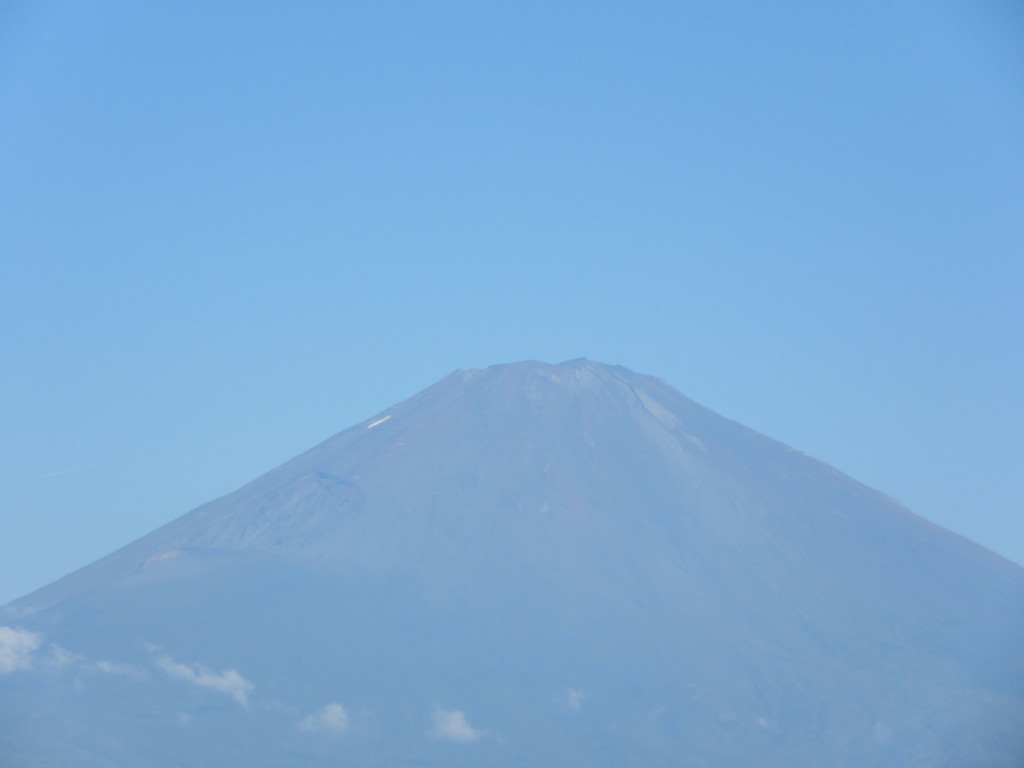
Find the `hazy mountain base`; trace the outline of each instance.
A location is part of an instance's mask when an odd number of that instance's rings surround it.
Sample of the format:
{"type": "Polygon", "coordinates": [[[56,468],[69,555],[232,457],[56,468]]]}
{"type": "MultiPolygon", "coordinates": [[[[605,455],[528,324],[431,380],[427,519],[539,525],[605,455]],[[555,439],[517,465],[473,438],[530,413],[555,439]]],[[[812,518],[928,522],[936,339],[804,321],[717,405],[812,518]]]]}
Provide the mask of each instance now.
{"type": "Polygon", "coordinates": [[[11,766],[453,765],[496,766],[1019,766],[1024,752],[1024,578],[1019,569],[919,519],[835,471],[700,408],[656,380],[585,361],[557,366],[529,364],[454,374],[425,392],[80,572],[9,607],[6,622],[42,636],[30,667],[1,676],[0,752],[11,766]],[[345,717],[328,725],[316,716],[329,703],[343,704],[345,717]]]}
{"type": "MultiPolygon", "coordinates": [[[[708,628],[689,629],[673,621],[628,622],[622,626],[548,599],[539,611],[535,595],[499,595],[497,603],[452,605],[400,580],[340,589],[333,577],[291,567],[219,563],[172,581],[125,592],[112,601],[84,601],[64,617],[78,627],[74,638],[52,637],[133,666],[113,675],[80,667],[44,672],[45,686],[23,675],[12,692],[33,695],[18,717],[15,742],[55,747],[54,732],[65,736],[63,750],[39,765],[281,765],[283,756],[331,761],[347,755],[357,764],[534,765],[739,765],[759,751],[762,765],[1017,765],[1020,705],[967,679],[934,680],[940,667],[931,659],[908,659],[896,648],[883,655],[848,638],[825,649],[845,657],[822,668],[813,651],[783,650],[769,633],[752,628],[712,645],[708,628]],[[219,693],[170,680],[154,664],[164,650],[144,648],[155,635],[183,661],[201,659],[215,671],[237,665],[256,686],[248,708],[219,693]],[[467,743],[443,742],[429,736],[433,708],[458,705],[487,733],[467,743]],[[353,721],[344,733],[306,733],[298,727],[307,714],[342,697],[353,721]],[[575,710],[566,697],[570,687],[587,695],[575,710]],[[1002,760],[992,753],[992,743],[1008,745],[1002,760]],[[309,632],[310,615],[321,617],[316,632],[309,632]],[[593,637],[580,647],[569,639],[593,637]],[[1002,710],[1005,723],[989,721],[1002,710]]],[[[814,630],[796,627],[816,642],[829,643],[814,630]]],[[[15,744],[2,751],[18,757],[15,744]]],[[[37,764],[21,758],[10,765],[37,764]]]]}

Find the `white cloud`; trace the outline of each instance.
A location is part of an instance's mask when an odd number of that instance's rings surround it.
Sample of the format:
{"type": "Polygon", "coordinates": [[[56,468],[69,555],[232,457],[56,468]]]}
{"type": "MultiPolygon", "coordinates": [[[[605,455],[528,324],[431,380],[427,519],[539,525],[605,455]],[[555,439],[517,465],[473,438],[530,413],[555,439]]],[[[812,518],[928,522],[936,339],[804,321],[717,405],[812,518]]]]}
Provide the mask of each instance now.
{"type": "Polygon", "coordinates": [[[32,654],[42,645],[42,636],[36,633],[25,630],[4,626],[0,626],[0,674],[6,674],[16,671],[30,668],[33,663],[32,654]]]}
{"type": "Polygon", "coordinates": [[[49,646],[49,654],[46,662],[48,666],[58,669],[61,669],[81,660],[81,656],[73,653],[56,644],[51,643],[49,646]]]}
{"type": "Polygon", "coordinates": [[[483,736],[484,732],[471,726],[461,710],[446,710],[440,707],[436,707],[433,716],[433,726],[430,733],[434,738],[443,739],[460,742],[467,742],[476,740],[483,736]]]}
{"type": "Polygon", "coordinates": [[[254,688],[253,684],[243,677],[235,669],[223,670],[218,674],[200,664],[188,665],[176,662],[165,655],[156,660],[157,666],[165,671],[171,678],[181,680],[200,687],[209,688],[229,696],[243,706],[248,706],[248,695],[254,688]]]}
{"type": "Polygon", "coordinates": [[[325,706],[319,711],[308,716],[300,722],[299,729],[305,731],[324,731],[336,733],[340,733],[348,730],[350,726],[349,715],[345,708],[340,703],[332,703],[325,706]]]}
{"type": "Polygon", "coordinates": [[[586,698],[586,694],[580,690],[572,688],[567,688],[565,694],[565,700],[569,709],[573,711],[580,711],[583,702],[586,698]]]}

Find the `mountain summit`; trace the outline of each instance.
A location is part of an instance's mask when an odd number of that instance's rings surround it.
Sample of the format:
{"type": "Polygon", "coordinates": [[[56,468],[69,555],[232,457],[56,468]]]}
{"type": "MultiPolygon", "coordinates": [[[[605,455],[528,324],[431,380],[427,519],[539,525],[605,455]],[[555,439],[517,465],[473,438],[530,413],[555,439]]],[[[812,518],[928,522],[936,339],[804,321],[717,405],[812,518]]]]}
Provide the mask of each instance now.
{"type": "Polygon", "coordinates": [[[1024,570],[910,513],[892,500],[821,463],[698,406],[658,379],[585,359],[556,365],[528,362],[452,373],[423,392],[337,435],[223,498],[203,506],[91,565],[0,610],[0,753],[10,766],[336,766],[786,767],[1020,766],[1024,754],[1024,570]]]}

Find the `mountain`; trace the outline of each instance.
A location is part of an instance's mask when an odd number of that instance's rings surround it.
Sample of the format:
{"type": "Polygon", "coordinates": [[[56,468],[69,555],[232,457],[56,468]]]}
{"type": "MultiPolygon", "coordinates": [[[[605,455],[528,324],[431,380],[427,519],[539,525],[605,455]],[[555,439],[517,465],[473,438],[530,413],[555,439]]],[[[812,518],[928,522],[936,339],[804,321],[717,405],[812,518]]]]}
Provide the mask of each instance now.
{"type": "Polygon", "coordinates": [[[0,762],[4,767],[369,766],[788,768],[795,766],[1013,768],[1024,764],[1024,570],[914,514],[841,473],[691,402],[659,379],[583,359],[558,365],[528,362],[453,373],[414,397],[331,438],[222,499],[204,505],[122,549],[0,610],[0,762]]]}

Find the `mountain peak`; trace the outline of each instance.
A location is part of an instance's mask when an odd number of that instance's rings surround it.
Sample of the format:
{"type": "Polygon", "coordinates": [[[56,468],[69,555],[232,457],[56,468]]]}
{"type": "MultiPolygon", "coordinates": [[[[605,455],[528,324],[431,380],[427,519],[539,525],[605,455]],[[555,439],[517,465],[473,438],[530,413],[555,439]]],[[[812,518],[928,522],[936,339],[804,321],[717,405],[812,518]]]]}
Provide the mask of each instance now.
{"type": "Polygon", "coordinates": [[[467,369],[454,372],[456,374],[468,374],[474,377],[510,377],[537,376],[548,377],[555,381],[568,381],[573,374],[588,373],[598,376],[609,377],[617,373],[637,376],[632,371],[621,366],[604,364],[584,357],[557,363],[550,363],[534,360],[527,360],[510,363],[495,364],[482,369],[467,369]]]}
{"type": "Polygon", "coordinates": [[[169,679],[140,693],[142,714],[117,710],[121,692],[101,687],[99,696],[56,688],[43,709],[61,707],[69,732],[53,727],[25,750],[64,745],[56,765],[141,763],[157,743],[168,759],[152,765],[273,765],[282,754],[302,755],[306,764],[560,765],[583,768],[623,765],[826,765],[848,768],[946,764],[1012,766],[1023,751],[1024,669],[1016,649],[1024,645],[1024,577],[1020,569],[916,517],[886,497],[826,466],[693,403],[661,380],[585,359],[555,364],[529,361],[454,372],[422,392],[342,432],[234,492],[205,505],[13,606],[30,641],[52,638],[77,659],[101,660],[169,679]],[[233,694],[218,722],[232,737],[192,753],[178,721],[182,711],[199,721],[207,704],[179,696],[181,682],[233,694]],[[333,723],[362,717],[337,749],[298,739],[312,715],[286,722],[282,713],[329,711],[333,723]],[[462,754],[424,737],[431,711],[473,738],[462,754]],[[148,734],[138,749],[117,746],[137,728],[148,734]],[[98,735],[83,748],[78,733],[98,735]]]}

